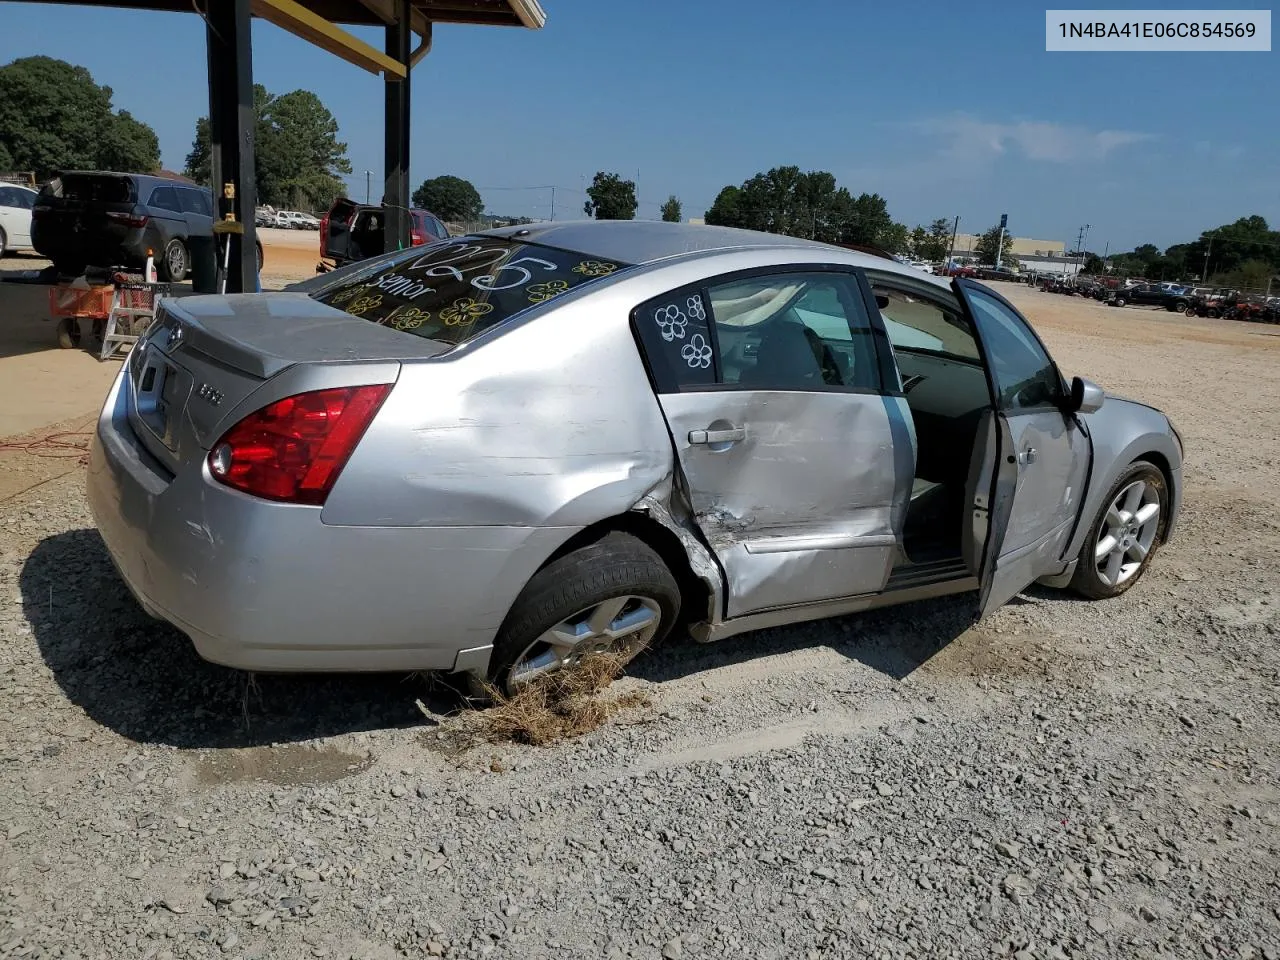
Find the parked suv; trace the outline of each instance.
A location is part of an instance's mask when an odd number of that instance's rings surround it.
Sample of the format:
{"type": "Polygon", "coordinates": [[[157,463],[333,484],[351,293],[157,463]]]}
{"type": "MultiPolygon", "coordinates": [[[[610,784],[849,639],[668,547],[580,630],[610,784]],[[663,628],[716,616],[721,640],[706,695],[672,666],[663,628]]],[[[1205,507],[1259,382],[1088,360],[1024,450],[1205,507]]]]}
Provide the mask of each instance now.
{"type": "Polygon", "coordinates": [[[1158,284],[1141,284],[1129,288],[1115,291],[1109,301],[1112,305],[1123,306],[1127,304],[1140,305],[1154,305],[1163,307],[1169,311],[1184,312],[1188,307],[1192,299],[1188,290],[1182,286],[1167,290],[1158,284]]]}
{"type": "MultiPolygon", "coordinates": [[[[60,173],[41,189],[32,210],[31,242],[37,252],[50,259],[61,273],[80,275],[86,266],[113,267],[144,267],[148,250],[153,251],[159,276],[166,282],[182,282],[191,266],[190,237],[212,237],[214,208],[210,189],[152,175],[77,171],[60,173]]],[[[262,246],[256,247],[259,270],[262,264],[262,246]]]]}
{"type": "MultiPolygon", "coordinates": [[[[385,250],[384,233],[387,210],[383,207],[356,203],[346,198],[338,198],[320,221],[320,254],[335,261],[338,266],[380,254],[385,250]]],[[[418,246],[450,238],[449,232],[440,219],[428,211],[419,209],[410,209],[410,246],[418,246]]]]}

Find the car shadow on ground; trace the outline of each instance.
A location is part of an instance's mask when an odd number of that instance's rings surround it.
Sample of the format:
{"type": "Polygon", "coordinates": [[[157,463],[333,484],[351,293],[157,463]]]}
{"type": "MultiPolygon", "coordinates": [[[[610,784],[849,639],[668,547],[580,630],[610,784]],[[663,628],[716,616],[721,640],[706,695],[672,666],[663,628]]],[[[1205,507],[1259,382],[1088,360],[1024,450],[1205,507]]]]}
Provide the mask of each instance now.
{"type": "Polygon", "coordinates": [[[48,537],[36,546],[21,569],[20,586],[24,611],[43,657],[66,696],[96,722],[134,741],[188,748],[244,747],[291,742],[346,733],[430,724],[416,705],[418,698],[436,715],[460,708],[458,694],[420,674],[252,675],[205,662],[181,632],[144,614],[119,578],[95,529],[80,529],[48,537]]]}
{"type": "Polygon", "coordinates": [[[928,600],[839,617],[753,631],[705,645],[674,635],[653,652],[633,663],[628,673],[653,682],[663,682],[702,672],[800,650],[824,647],[898,681],[906,678],[975,624],[976,596],[968,594],[928,600]]]}
{"type": "MultiPolygon", "coordinates": [[[[131,740],[187,748],[245,747],[294,742],[345,733],[420,726],[433,722],[417,708],[418,699],[436,716],[462,709],[464,701],[449,684],[415,674],[253,675],[207,663],[179,631],[144,614],[120,579],[96,530],[80,529],[49,537],[38,544],[22,567],[20,582],[24,611],[45,661],[66,696],[96,722],[131,740]]],[[[629,674],[658,683],[721,667],[806,648],[827,647],[895,679],[905,678],[973,624],[974,598],[961,596],[744,634],[705,646],[676,637],[633,664],[629,674]]]]}

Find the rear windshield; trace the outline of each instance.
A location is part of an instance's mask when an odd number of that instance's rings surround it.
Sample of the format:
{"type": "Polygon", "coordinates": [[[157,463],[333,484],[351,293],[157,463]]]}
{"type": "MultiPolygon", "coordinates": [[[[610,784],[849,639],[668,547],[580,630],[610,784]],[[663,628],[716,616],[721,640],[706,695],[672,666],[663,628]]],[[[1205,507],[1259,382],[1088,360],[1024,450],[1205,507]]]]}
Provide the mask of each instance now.
{"type": "Polygon", "coordinates": [[[471,236],[419,247],[342,269],[330,282],[307,291],[317,300],[374,322],[433,340],[457,345],[537,304],[543,303],[576,287],[610,275],[624,267],[621,263],[510,238],[471,236]]]}
{"type": "Polygon", "coordinates": [[[134,203],[133,182],[128,177],[67,174],[52,179],[41,191],[48,196],[70,200],[134,203]]]}

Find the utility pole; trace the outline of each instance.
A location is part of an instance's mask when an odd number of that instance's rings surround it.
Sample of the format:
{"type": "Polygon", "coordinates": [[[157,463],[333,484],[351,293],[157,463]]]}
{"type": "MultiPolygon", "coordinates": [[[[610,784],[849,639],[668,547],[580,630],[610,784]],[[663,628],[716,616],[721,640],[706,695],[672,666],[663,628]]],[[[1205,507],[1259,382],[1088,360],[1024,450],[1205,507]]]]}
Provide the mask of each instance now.
{"type": "Polygon", "coordinates": [[[555,217],[555,187],[554,184],[551,188],[551,205],[550,218],[554,223],[555,217]]]}
{"type": "Polygon", "coordinates": [[[1212,244],[1213,235],[1209,233],[1205,256],[1202,279],[1202,283],[1207,283],[1208,275],[1208,268],[1212,244]]]}
{"type": "Polygon", "coordinates": [[[948,267],[954,266],[953,261],[958,233],[958,225],[961,217],[957,215],[954,220],[952,237],[949,249],[947,252],[946,263],[948,267]]]}
{"type": "Polygon", "coordinates": [[[1007,214],[1002,214],[1000,224],[999,238],[998,239],[994,265],[997,270],[1001,266],[1003,243],[1007,222],[1007,214]]]}
{"type": "Polygon", "coordinates": [[[371,171],[366,169],[366,199],[365,204],[369,206],[370,200],[370,185],[371,171]]]}
{"type": "Polygon", "coordinates": [[[1103,270],[1103,274],[1107,274],[1107,265],[1109,258],[1109,239],[1104,247],[1103,270]]]}

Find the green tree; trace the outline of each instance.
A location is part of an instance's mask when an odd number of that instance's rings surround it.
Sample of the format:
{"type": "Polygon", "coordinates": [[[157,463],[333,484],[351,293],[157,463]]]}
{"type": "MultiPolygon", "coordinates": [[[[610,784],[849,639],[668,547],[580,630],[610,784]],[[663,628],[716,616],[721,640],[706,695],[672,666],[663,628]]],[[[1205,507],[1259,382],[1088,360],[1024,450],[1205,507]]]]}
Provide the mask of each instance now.
{"type": "Polygon", "coordinates": [[[891,223],[889,227],[881,231],[878,236],[876,245],[887,252],[895,254],[904,253],[910,251],[910,234],[905,224],[891,223]]]}
{"type": "Polygon", "coordinates": [[[738,186],[724,186],[706,215],[707,223],[815,239],[821,241],[875,246],[898,251],[907,249],[910,239],[907,227],[894,222],[888,212],[884,198],[877,194],[862,193],[855,198],[847,188],[838,186],[833,175],[825,171],[802,172],[798,166],[781,166],[756,174],[738,186]]]}
{"type": "Polygon", "coordinates": [[[443,175],[424,181],[413,193],[412,200],[415,206],[427,209],[442,219],[465,222],[478,220],[483,215],[483,202],[479,193],[471,182],[453,175],[443,175]]]}
{"type": "Polygon", "coordinates": [[[674,194],[669,196],[666,202],[662,205],[661,212],[661,219],[666,222],[680,222],[682,213],[682,207],[678,198],[674,194]]]}
{"type": "Polygon", "coordinates": [[[126,112],[112,110],[112,89],[96,84],[87,69],[45,56],[20,58],[0,68],[0,153],[8,155],[4,167],[34,171],[41,180],[65,169],[103,169],[148,173],[159,169],[159,146],[155,131],[126,112]]]}
{"type": "MultiPolygon", "coordinates": [[[[315,94],[300,89],[277,97],[260,85],[254,85],[255,130],[255,178],[259,203],[324,210],[346,190],[341,175],[351,173],[351,165],[346,156],[347,145],[337,140],[338,128],[336,120],[315,94]]],[[[196,135],[186,161],[186,175],[208,185],[210,177],[210,128],[206,116],[196,121],[196,135]]]]}
{"type": "Polygon", "coordinates": [[[998,247],[1001,252],[1001,265],[1012,265],[1013,259],[1011,255],[1013,238],[1006,229],[1004,233],[1003,243],[1000,242],[1001,227],[997,224],[990,228],[979,237],[975,244],[975,251],[981,264],[994,265],[996,261],[996,252],[998,247]]]}
{"type": "Polygon", "coordinates": [[[584,213],[599,220],[634,220],[638,204],[634,181],[621,179],[618,174],[601,172],[596,174],[591,185],[586,191],[589,198],[584,205],[584,213]]]}
{"type": "Polygon", "coordinates": [[[951,235],[951,222],[944,218],[936,218],[930,225],[927,231],[922,227],[917,227],[912,236],[912,249],[915,255],[923,260],[932,262],[945,260],[950,253],[951,235]]]}
{"type": "Polygon", "coordinates": [[[1082,269],[1083,273],[1095,275],[1100,275],[1104,273],[1104,261],[1100,257],[1093,253],[1085,253],[1082,269]]]}
{"type": "Polygon", "coordinates": [[[741,206],[741,188],[730,185],[725,187],[720,191],[712,205],[706,212],[704,218],[706,223],[710,225],[737,227],[745,227],[741,206]]]}

